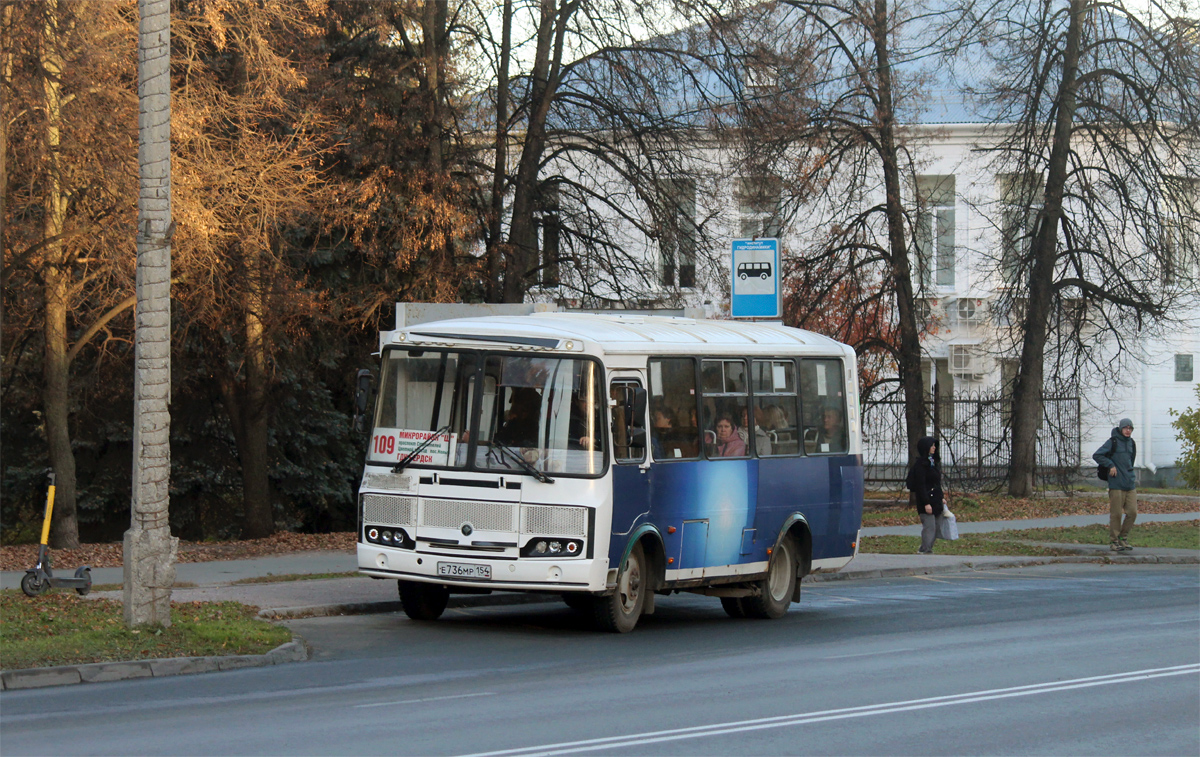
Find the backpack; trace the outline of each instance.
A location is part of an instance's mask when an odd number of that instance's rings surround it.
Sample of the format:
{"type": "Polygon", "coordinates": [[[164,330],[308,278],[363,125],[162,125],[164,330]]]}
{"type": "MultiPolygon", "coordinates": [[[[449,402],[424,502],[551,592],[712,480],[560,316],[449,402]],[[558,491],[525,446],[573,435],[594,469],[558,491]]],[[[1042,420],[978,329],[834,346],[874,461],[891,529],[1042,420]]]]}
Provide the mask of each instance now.
{"type": "Polygon", "coordinates": [[[916,492],[918,487],[916,472],[917,461],[915,461],[910,466],[907,473],[905,482],[907,490],[916,492]]]}
{"type": "MultiPolygon", "coordinates": [[[[1107,481],[1109,480],[1109,468],[1101,464],[1097,464],[1097,476],[1100,480],[1107,481]]],[[[1135,462],[1137,453],[1136,443],[1131,436],[1130,440],[1132,444],[1132,458],[1135,462]]],[[[1115,444],[1112,450],[1115,451],[1115,444]]]]}

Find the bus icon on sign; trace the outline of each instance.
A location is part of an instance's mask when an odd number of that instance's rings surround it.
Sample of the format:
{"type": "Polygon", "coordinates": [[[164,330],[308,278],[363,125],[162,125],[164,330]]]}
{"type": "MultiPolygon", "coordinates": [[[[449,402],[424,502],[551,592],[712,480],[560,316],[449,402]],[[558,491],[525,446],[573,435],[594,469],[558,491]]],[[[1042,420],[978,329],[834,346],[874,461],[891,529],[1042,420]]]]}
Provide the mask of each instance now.
{"type": "Polygon", "coordinates": [[[751,277],[757,277],[766,280],[772,275],[772,267],[770,262],[743,262],[738,264],[737,269],[737,274],[740,279],[744,281],[751,277]]]}

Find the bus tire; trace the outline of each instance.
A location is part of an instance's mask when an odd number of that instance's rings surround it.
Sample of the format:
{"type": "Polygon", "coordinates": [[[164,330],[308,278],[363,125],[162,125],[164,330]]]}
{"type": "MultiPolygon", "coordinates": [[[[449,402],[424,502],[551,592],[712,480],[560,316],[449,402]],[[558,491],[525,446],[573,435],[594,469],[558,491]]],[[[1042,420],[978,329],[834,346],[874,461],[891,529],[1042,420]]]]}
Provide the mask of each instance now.
{"type": "Polygon", "coordinates": [[[595,598],[593,606],[593,614],[596,625],[603,630],[618,633],[626,633],[633,630],[641,616],[645,603],[645,592],[649,590],[647,565],[643,548],[640,542],[633,546],[617,579],[617,586],[611,595],[595,598]]]}
{"type": "Polygon", "coordinates": [[[449,595],[449,588],[442,585],[421,583],[402,580],[398,580],[398,590],[404,612],[411,619],[421,621],[430,621],[438,619],[443,613],[447,606],[449,595]]]}
{"type": "Polygon", "coordinates": [[[720,597],[722,607],[727,614],[732,618],[740,619],[746,617],[746,613],[742,603],[742,598],[738,597],[720,597]]]}
{"type": "Polygon", "coordinates": [[[778,619],[786,614],[794,594],[797,578],[797,549],[793,540],[789,537],[785,537],[774,551],[769,563],[767,576],[759,583],[760,592],[758,596],[753,596],[742,599],[742,605],[747,617],[762,619],[778,619]]]}

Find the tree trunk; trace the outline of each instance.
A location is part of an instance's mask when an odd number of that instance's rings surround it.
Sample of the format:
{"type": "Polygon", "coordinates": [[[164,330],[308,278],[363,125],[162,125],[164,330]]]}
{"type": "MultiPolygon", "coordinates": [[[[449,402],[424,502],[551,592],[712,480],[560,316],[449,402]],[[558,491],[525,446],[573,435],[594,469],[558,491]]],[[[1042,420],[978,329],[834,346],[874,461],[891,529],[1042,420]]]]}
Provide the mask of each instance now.
{"type": "Polygon", "coordinates": [[[559,60],[562,53],[562,28],[568,21],[571,10],[565,9],[560,18],[554,0],[541,0],[541,13],[536,54],[532,76],[529,119],[515,183],[509,239],[510,254],[504,278],[503,303],[521,303],[531,283],[529,273],[536,268],[538,248],[536,219],[538,182],[541,161],[546,142],[545,125],[557,86],[559,60]]]}
{"type": "Polygon", "coordinates": [[[507,172],[509,69],[511,51],[512,0],[504,0],[503,7],[501,48],[497,84],[495,160],[494,166],[489,224],[489,244],[486,257],[487,283],[486,299],[491,303],[501,302],[503,294],[501,284],[501,268],[505,246],[502,239],[504,200],[507,172]]]}
{"type": "MultiPolygon", "coordinates": [[[[61,241],[49,241],[43,250],[44,346],[43,369],[43,390],[44,420],[50,463],[56,478],[56,494],[51,545],[57,548],[77,548],[79,544],[76,508],[76,470],[69,427],[70,401],[67,320],[71,279],[69,265],[61,241]]],[[[43,201],[43,240],[58,240],[65,226],[68,201],[62,186],[59,155],[61,136],[62,101],[61,82],[63,67],[57,28],[59,13],[57,0],[51,0],[47,3],[41,58],[45,119],[46,172],[43,201]]]]}
{"type": "Polygon", "coordinates": [[[269,416],[267,404],[268,362],[265,327],[262,318],[265,301],[260,258],[254,254],[248,265],[250,269],[249,300],[245,316],[245,378],[243,399],[238,413],[241,431],[238,437],[239,458],[242,465],[244,521],[243,537],[248,539],[263,538],[275,532],[269,480],[269,416]]]}
{"type": "Polygon", "coordinates": [[[1008,489],[1010,496],[1027,497],[1033,493],[1036,468],[1037,434],[1042,417],[1042,399],[1044,384],[1044,361],[1054,287],[1053,279],[1057,252],[1057,234],[1062,212],[1074,115],[1076,107],[1076,83],[1085,0],[1072,0],[1058,96],[1058,103],[1043,206],[1030,250],[1032,263],[1020,362],[1013,394],[1012,433],[1013,437],[1008,489]]]}
{"type": "Polygon", "coordinates": [[[916,455],[916,442],[925,434],[926,420],[921,365],[921,349],[916,317],[901,190],[888,42],[889,18],[887,0],[876,0],[872,28],[878,68],[877,79],[877,115],[880,149],[885,183],[890,265],[899,323],[899,344],[896,356],[898,372],[904,395],[906,428],[910,459],[916,455]]]}
{"type": "Polygon", "coordinates": [[[170,435],[170,330],[171,232],[170,73],[170,0],[139,0],[139,213],[137,243],[132,503],[131,526],[124,536],[124,615],[127,625],[171,625],[170,608],[178,540],[170,535],[169,519],[170,435]]]}

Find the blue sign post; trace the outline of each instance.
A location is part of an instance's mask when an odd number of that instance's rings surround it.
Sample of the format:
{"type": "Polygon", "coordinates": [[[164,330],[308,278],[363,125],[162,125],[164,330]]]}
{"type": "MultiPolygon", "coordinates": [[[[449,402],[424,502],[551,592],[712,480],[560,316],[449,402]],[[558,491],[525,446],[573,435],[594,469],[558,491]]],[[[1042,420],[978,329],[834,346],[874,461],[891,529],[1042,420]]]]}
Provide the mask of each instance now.
{"type": "Polygon", "coordinates": [[[731,315],[735,318],[781,318],[780,254],[778,238],[764,239],[743,239],[733,240],[731,246],[731,315]]]}

